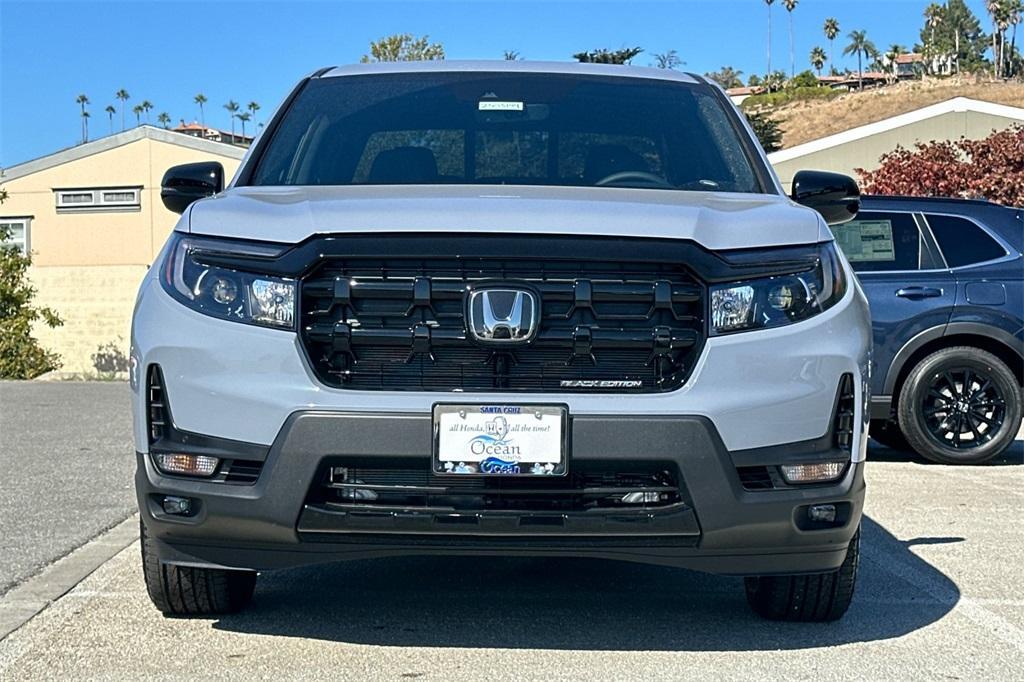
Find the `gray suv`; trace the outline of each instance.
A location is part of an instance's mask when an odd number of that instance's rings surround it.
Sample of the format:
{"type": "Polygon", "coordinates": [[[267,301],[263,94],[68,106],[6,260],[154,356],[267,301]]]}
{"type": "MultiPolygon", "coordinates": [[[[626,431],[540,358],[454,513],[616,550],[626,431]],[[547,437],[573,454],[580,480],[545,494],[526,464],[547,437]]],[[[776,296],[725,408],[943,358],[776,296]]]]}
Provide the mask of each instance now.
{"type": "Polygon", "coordinates": [[[225,189],[222,168],[213,162],[174,167],[163,178],[162,201],[182,217],[137,296],[132,343],[137,484],[146,584],[154,604],[167,615],[236,611],[251,600],[259,571],[347,559],[428,554],[610,558],[745,576],[748,601],[763,617],[816,621],[840,618],[850,604],[856,576],[863,497],[871,326],[866,300],[827,225],[854,217],[860,200],[850,178],[813,171],[799,174],[787,198],[747,125],[719,88],[692,74],[608,65],[450,62],[358,65],[320,70],[301,81],[270,121],[225,189]]]}

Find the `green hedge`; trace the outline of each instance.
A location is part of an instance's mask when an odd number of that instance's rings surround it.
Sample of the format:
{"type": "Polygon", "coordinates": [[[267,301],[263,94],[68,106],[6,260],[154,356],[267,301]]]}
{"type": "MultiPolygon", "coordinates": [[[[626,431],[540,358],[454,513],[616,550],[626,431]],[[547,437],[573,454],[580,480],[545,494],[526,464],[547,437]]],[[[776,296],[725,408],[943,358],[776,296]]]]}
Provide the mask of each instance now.
{"type": "Polygon", "coordinates": [[[753,95],[745,99],[741,105],[744,110],[754,110],[762,108],[773,108],[796,101],[815,100],[828,100],[844,93],[827,87],[797,87],[764,94],[753,95]]]}

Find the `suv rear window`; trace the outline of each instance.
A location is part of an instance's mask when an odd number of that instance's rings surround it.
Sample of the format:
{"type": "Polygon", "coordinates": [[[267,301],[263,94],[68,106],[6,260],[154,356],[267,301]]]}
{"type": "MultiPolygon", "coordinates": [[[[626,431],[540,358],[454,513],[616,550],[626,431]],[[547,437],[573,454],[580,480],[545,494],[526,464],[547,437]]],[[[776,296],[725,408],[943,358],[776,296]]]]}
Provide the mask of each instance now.
{"type": "Polygon", "coordinates": [[[253,185],[461,184],[637,187],[704,191],[763,192],[735,121],[709,86],[648,79],[546,74],[468,73],[453,72],[332,77],[310,80],[285,113],[250,179],[253,185]]]}
{"type": "Polygon", "coordinates": [[[978,225],[967,219],[945,215],[927,214],[926,219],[950,268],[960,267],[997,259],[1006,255],[1006,250],[978,225]]]}

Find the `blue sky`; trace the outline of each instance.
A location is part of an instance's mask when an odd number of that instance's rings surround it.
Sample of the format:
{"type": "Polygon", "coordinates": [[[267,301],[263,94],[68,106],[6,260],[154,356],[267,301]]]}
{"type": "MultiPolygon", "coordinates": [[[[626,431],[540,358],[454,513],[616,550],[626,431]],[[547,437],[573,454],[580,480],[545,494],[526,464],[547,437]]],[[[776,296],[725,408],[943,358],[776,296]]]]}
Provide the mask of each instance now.
{"type": "MultiPolygon", "coordinates": [[[[265,120],[299,77],[321,66],[359,61],[371,40],[397,31],[425,34],[444,45],[449,58],[501,58],[504,49],[517,49],[524,58],[566,60],[579,50],[640,45],[646,50],[633,64],[649,65],[655,53],[676,49],[688,70],[704,73],[728,63],[746,74],[765,72],[767,10],[763,0],[549,0],[541,3],[524,0],[325,2],[204,2],[141,0],[130,2],[58,2],[0,0],[0,166],[8,166],[76,144],[81,136],[76,94],[89,95],[91,138],[110,133],[105,106],[121,104],[112,95],[122,87],[131,94],[126,121],[134,122],[130,107],[146,98],[155,105],[150,118],[166,110],[175,122],[199,118],[193,95],[202,91],[208,98],[206,123],[227,129],[231,120],[221,105],[229,100],[260,102],[259,120],[265,120]]],[[[807,68],[807,55],[814,45],[828,46],[821,29],[826,16],[838,18],[844,37],[851,29],[864,29],[881,50],[896,41],[909,47],[917,41],[927,0],[802,0],[793,15],[797,69],[807,68]]],[[[773,6],[773,70],[789,67],[788,17],[780,1],[773,6]]],[[[986,26],[984,0],[967,0],[986,26]]],[[[856,64],[839,56],[844,40],[836,39],[838,67],[856,64]]],[[[114,130],[120,130],[120,112],[114,119],[114,130]]]]}

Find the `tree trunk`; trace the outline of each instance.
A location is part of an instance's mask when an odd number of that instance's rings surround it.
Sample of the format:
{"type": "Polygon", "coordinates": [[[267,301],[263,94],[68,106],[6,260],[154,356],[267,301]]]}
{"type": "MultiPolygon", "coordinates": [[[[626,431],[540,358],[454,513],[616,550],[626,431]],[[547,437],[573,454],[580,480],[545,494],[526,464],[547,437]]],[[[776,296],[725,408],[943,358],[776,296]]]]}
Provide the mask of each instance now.
{"type": "MultiPolygon", "coordinates": [[[[1017,25],[1016,21],[1013,25],[1010,48],[1010,65],[1015,67],[1013,60],[1016,53],[1015,42],[1016,39],[1017,25]]],[[[1009,75],[1016,75],[1016,68],[1013,68],[1009,75]]]]}
{"type": "Polygon", "coordinates": [[[791,79],[795,77],[795,66],[794,43],[793,23],[792,10],[789,13],[789,34],[791,69],[791,79]]]}
{"type": "Polygon", "coordinates": [[[993,26],[994,30],[992,36],[993,65],[993,75],[994,79],[998,79],[998,62],[997,39],[996,34],[997,30],[995,26],[993,26]]]}
{"type": "Polygon", "coordinates": [[[862,57],[862,53],[858,50],[857,57],[858,55],[858,81],[859,85],[858,87],[859,91],[863,91],[863,80],[862,57]]]}
{"type": "Polygon", "coordinates": [[[767,54],[767,76],[770,77],[766,79],[769,84],[767,90],[771,92],[770,82],[771,68],[771,4],[767,5],[768,13],[768,31],[767,54]]]}
{"type": "Polygon", "coordinates": [[[960,65],[959,61],[960,53],[960,38],[959,27],[955,31],[955,55],[954,57],[956,69],[955,71],[958,76],[960,72],[960,65]]]}

